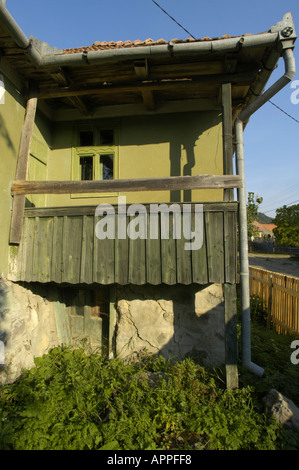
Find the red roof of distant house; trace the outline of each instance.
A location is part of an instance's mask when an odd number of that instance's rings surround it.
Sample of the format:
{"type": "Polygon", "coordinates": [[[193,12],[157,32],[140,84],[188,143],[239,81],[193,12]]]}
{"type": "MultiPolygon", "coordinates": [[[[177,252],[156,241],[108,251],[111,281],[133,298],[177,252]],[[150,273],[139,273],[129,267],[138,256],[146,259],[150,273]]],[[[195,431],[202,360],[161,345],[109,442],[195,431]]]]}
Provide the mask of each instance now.
{"type": "Polygon", "coordinates": [[[263,224],[257,221],[254,221],[253,223],[255,227],[256,227],[258,231],[263,232],[273,232],[273,229],[277,227],[275,224],[263,224]]]}

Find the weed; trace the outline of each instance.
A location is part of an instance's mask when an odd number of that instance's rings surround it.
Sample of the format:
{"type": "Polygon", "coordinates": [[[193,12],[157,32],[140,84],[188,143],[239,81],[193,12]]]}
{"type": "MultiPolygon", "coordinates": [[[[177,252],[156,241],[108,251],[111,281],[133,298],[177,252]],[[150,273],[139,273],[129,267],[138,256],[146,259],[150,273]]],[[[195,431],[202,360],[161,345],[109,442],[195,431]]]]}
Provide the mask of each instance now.
{"type": "Polygon", "coordinates": [[[0,449],[40,450],[131,449],[185,449],[274,449],[283,447],[284,438],[277,423],[267,419],[257,406],[253,387],[245,386],[238,390],[226,390],[223,384],[222,370],[208,370],[190,359],[177,362],[168,361],[161,357],[146,359],[137,363],[124,365],[121,361],[114,359],[109,361],[96,354],[86,355],[82,349],[74,350],[68,347],[57,347],[42,357],[35,360],[35,367],[23,373],[22,377],[13,384],[2,386],[0,396],[0,449]],[[149,374],[157,374],[160,370],[160,380],[148,381],[149,374]]]}

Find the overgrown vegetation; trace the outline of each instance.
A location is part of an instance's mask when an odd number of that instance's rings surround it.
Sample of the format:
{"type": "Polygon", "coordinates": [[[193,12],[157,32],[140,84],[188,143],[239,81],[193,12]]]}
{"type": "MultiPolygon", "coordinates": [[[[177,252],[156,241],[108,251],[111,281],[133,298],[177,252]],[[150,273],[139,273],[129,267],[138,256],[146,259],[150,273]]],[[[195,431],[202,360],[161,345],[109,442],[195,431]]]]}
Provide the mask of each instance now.
{"type": "Polygon", "coordinates": [[[81,450],[85,449],[164,450],[218,449],[222,450],[253,449],[299,449],[299,434],[281,428],[265,411],[262,398],[269,389],[274,387],[299,404],[299,393],[297,389],[299,374],[299,367],[290,363],[290,337],[280,336],[264,327],[262,307],[255,298],[256,310],[253,325],[253,360],[265,368],[266,372],[264,378],[257,378],[240,367],[240,388],[236,390],[225,390],[224,369],[208,370],[190,358],[179,362],[168,361],[160,357],[142,357],[138,362],[125,365],[119,360],[107,360],[96,354],[86,355],[83,349],[74,350],[68,347],[55,348],[41,358],[36,359],[36,366],[22,375],[18,382],[0,388],[0,449],[30,450],[49,449],[81,450]]]}

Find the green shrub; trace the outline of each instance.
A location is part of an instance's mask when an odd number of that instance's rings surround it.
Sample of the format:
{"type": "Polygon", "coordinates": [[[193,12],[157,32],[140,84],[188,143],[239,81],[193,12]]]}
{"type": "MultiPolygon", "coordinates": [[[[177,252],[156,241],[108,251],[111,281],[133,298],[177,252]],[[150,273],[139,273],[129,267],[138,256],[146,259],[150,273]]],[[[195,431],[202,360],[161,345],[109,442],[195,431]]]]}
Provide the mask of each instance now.
{"type": "Polygon", "coordinates": [[[146,357],[135,363],[125,365],[117,359],[109,361],[96,354],[86,355],[82,349],[73,350],[67,347],[58,347],[35,361],[36,366],[23,374],[17,382],[0,388],[0,448],[19,450],[48,450],[121,449],[125,450],[166,449],[273,449],[285,447],[285,437],[277,423],[268,418],[259,407],[253,387],[245,386],[237,390],[225,390],[222,370],[209,371],[190,359],[178,362],[167,361],[161,357],[146,357]]]}

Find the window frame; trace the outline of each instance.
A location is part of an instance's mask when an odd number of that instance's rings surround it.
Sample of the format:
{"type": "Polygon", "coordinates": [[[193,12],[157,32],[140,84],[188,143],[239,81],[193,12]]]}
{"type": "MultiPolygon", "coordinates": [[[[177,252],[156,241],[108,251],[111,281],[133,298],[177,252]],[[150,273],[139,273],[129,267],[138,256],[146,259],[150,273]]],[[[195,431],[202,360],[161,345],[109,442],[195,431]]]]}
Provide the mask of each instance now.
{"type": "MultiPolygon", "coordinates": [[[[75,141],[76,145],[72,147],[72,172],[71,177],[72,181],[83,181],[81,178],[80,157],[87,157],[91,156],[93,159],[93,181],[100,181],[104,179],[97,177],[104,174],[101,168],[100,157],[102,155],[113,155],[113,179],[119,179],[119,161],[118,156],[119,152],[118,137],[117,129],[115,125],[105,125],[95,124],[90,126],[81,126],[76,128],[76,133],[75,141]],[[99,145],[100,137],[100,130],[113,130],[114,136],[114,140],[113,145],[99,145]],[[80,146],[80,132],[89,131],[93,132],[95,145],[87,146],[80,146]]],[[[117,196],[119,192],[113,192],[105,193],[101,192],[99,193],[89,193],[71,194],[71,198],[93,198],[117,196]]]]}

